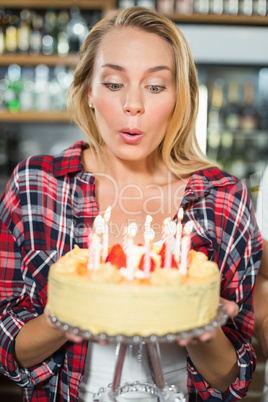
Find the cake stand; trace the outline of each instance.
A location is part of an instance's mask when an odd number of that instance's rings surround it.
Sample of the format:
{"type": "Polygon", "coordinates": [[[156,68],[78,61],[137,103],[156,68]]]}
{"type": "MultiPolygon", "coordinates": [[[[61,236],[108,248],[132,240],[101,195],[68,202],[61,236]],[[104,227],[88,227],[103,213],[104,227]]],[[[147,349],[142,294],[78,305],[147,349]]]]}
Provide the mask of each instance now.
{"type": "MultiPolygon", "coordinates": [[[[78,328],[62,322],[57,317],[49,315],[51,322],[62,330],[72,332],[73,334],[82,336],[84,340],[97,341],[104,341],[117,343],[117,350],[115,356],[115,368],[112,382],[107,388],[101,388],[95,397],[94,402],[105,402],[126,400],[120,398],[126,394],[138,392],[150,395],[150,399],[158,402],[186,402],[184,395],[177,390],[175,386],[168,386],[165,382],[162,370],[159,348],[159,343],[164,342],[174,342],[182,339],[197,338],[205,332],[210,332],[222,326],[226,321],[228,317],[225,309],[223,305],[219,304],[218,310],[215,318],[205,325],[201,327],[193,328],[189,330],[176,333],[172,333],[162,336],[158,336],[153,334],[147,337],[143,337],[139,335],[127,336],[119,334],[112,336],[102,333],[95,335],[88,331],[84,331],[78,328]],[[121,381],[122,371],[125,359],[127,347],[129,345],[135,345],[144,343],[147,361],[153,383],[147,383],[135,381],[121,385],[121,381]]],[[[143,401],[150,400],[145,397],[143,401]]],[[[143,399],[136,398],[137,401],[143,399]]]]}

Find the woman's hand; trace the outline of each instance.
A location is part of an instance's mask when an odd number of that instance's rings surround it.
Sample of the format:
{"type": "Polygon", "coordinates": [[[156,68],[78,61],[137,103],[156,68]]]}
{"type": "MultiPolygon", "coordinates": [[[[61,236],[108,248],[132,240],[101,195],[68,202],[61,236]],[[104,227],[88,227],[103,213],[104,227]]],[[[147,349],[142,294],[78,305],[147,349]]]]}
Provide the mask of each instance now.
{"type": "MultiPolygon", "coordinates": [[[[178,340],[178,344],[181,346],[185,346],[190,344],[195,345],[200,341],[201,342],[207,342],[215,338],[217,334],[217,329],[215,329],[215,330],[207,332],[202,333],[199,337],[190,338],[186,339],[182,339],[178,340]]],[[[220,298],[220,302],[224,307],[229,318],[230,317],[231,318],[236,316],[237,315],[239,311],[239,307],[238,306],[235,302],[220,298]]]]}
{"type": "MultiPolygon", "coordinates": [[[[83,341],[83,337],[82,336],[73,334],[71,331],[65,331],[66,342],[67,341],[72,341],[70,342],[80,343],[83,341]]],[[[47,323],[50,327],[56,329],[58,328],[60,332],[62,330],[57,327],[57,325],[52,322],[50,318],[50,314],[47,308],[48,307],[45,307],[44,312],[45,318],[46,316],[47,323]]]]}
{"type": "MultiPolygon", "coordinates": [[[[81,335],[77,335],[70,331],[65,331],[65,333],[66,341],[70,341],[76,343],[81,343],[84,339],[81,335]]],[[[44,314],[46,317],[48,325],[53,328],[58,328],[51,320],[49,316],[49,312],[47,308],[48,307],[45,307],[44,312],[44,314]]],[[[108,344],[108,341],[101,340],[103,341],[98,341],[98,343],[104,346],[108,344]]],[[[61,329],[58,330],[62,331],[61,329]]]]}
{"type": "MultiPolygon", "coordinates": [[[[237,354],[234,346],[224,333],[221,327],[219,327],[212,331],[203,333],[198,337],[178,341],[179,345],[186,346],[187,351],[192,362],[195,368],[211,387],[223,392],[227,389],[229,384],[234,381],[238,373],[237,358],[237,354]]],[[[225,307],[228,317],[235,317],[239,311],[238,305],[234,302],[223,299],[219,300],[225,307]]]]}

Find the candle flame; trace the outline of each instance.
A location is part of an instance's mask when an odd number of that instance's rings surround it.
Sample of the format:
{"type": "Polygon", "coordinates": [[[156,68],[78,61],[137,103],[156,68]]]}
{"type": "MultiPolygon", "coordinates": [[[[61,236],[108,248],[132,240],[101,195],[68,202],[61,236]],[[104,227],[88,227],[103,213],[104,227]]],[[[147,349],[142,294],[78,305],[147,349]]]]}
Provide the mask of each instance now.
{"type": "Polygon", "coordinates": [[[165,234],[168,236],[174,236],[176,232],[177,228],[176,223],[173,221],[169,221],[165,228],[165,234]]]}
{"type": "Polygon", "coordinates": [[[190,220],[192,221],[189,221],[185,224],[184,229],[184,233],[189,235],[189,233],[190,235],[192,231],[194,226],[194,221],[190,220]]]}
{"type": "Polygon", "coordinates": [[[99,234],[103,233],[104,231],[104,221],[101,215],[97,215],[97,216],[94,221],[94,228],[96,233],[99,234]]]}
{"type": "Polygon", "coordinates": [[[146,218],[146,223],[151,223],[153,218],[151,217],[153,216],[147,215],[146,218]]]}
{"type": "Polygon", "coordinates": [[[171,220],[171,218],[169,217],[164,220],[164,224],[165,226],[168,225],[168,224],[171,220]]]}
{"type": "Polygon", "coordinates": [[[180,221],[182,220],[184,215],[184,211],[182,207],[180,208],[179,209],[177,216],[180,221]]]}
{"type": "Polygon", "coordinates": [[[107,222],[109,221],[111,213],[111,206],[108,206],[105,212],[104,216],[104,220],[107,222]]]}
{"type": "Polygon", "coordinates": [[[137,231],[137,226],[135,222],[133,222],[128,226],[127,231],[128,235],[134,237],[136,235],[137,231]]]}
{"type": "Polygon", "coordinates": [[[153,240],[155,236],[155,233],[153,229],[152,229],[145,231],[144,236],[145,240],[153,240]]]}

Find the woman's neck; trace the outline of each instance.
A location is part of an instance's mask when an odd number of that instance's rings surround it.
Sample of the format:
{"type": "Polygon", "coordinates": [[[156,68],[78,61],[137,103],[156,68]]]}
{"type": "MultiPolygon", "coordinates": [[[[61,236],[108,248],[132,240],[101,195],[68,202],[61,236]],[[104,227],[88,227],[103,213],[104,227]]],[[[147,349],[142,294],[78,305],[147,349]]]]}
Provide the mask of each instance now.
{"type": "Polygon", "coordinates": [[[124,186],[129,184],[138,183],[142,186],[145,185],[152,184],[165,185],[170,179],[171,174],[159,156],[151,155],[146,159],[141,161],[129,161],[120,159],[113,155],[108,151],[104,149],[98,153],[89,148],[82,153],[82,162],[86,171],[89,171],[96,176],[100,175],[110,177],[120,186],[124,186]]]}

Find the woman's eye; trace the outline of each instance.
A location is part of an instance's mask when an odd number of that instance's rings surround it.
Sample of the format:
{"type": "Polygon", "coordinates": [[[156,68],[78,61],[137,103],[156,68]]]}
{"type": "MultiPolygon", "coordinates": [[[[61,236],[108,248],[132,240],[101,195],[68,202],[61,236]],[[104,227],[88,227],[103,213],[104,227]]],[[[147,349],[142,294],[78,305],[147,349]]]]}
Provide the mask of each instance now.
{"type": "Polygon", "coordinates": [[[122,84],[112,83],[105,83],[102,85],[104,85],[109,89],[113,91],[118,91],[120,88],[121,90],[122,84]]]}
{"type": "Polygon", "coordinates": [[[149,85],[149,87],[148,87],[150,92],[154,93],[158,93],[164,90],[165,88],[164,86],[156,85],[149,85]]]}

